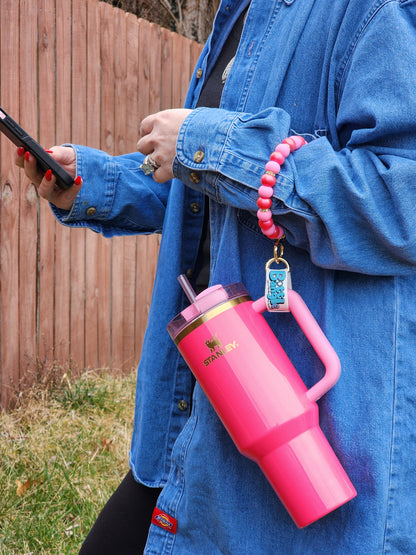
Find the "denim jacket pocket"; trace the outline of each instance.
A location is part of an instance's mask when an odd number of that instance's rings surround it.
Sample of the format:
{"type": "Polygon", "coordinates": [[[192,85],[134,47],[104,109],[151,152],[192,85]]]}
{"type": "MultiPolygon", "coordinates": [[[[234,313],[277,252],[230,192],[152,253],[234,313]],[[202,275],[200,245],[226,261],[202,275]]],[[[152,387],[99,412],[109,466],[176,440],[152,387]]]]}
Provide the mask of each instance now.
{"type": "Polygon", "coordinates": [[[240,225],[261,237],[263,237],[268,240],[259,227],[257,217],[250,212],[242,209],[237,209],[237,217],[239,225],[240,225]]]}

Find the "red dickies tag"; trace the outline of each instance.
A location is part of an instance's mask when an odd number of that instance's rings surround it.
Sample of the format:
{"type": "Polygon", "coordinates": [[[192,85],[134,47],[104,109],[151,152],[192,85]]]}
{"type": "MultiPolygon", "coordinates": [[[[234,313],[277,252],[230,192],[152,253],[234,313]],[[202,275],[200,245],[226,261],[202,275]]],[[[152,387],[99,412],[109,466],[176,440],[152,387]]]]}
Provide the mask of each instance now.
{"type": "Polygon", "coordinates": [[[174,534],[178,533],[177,532],[177,520],[156,507],[154,510],[151,522],[155,525],[160,527],[174,534]]]}

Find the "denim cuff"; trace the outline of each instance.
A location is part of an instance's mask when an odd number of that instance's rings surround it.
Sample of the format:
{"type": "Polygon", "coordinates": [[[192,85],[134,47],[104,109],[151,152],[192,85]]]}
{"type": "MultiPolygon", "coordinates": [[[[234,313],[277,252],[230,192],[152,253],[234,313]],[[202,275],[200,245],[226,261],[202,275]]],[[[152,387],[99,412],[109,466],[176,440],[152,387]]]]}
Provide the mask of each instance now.
{"type": "Polygon", "coordinates": [[[82,177],[91,175],[95,178],[88,181],[88,187],[82,186],[78,194],[70,211],[62,210],[52,206],[53,213],[61,223],[75,225],[86,225],[80,223],[95,220],[105,220],[110,214],[113,203],[115,188],[115,178],[116,168],[115,164],[110,162],[110,158],[105,152],[94,150],[94,156],[89,155],[90,149],[87,147],[71,144],[67,144],[63,146],[70,146],[75,150],[76,156],[76,174],[82,177]]]}
{"type": "MultiPolygon", "coordinates": [[[[198,108],[187,117],[182,126],[177,140],[177,153],[174,163],[174,175],[188,186],[206,194],[221,204],[229,204],[254,211],[260,179],[270,155],[276,145],[289,134],[289,117],[283,110],[272,108],[255,115],[212,108],[198,108]]],[[[289,162],[279,175],[277,186],[282,183],[285,198],[293,192],[293,167],[289,162]]],[[[280,187],[276,186],[276,198],[280,187]]]]}

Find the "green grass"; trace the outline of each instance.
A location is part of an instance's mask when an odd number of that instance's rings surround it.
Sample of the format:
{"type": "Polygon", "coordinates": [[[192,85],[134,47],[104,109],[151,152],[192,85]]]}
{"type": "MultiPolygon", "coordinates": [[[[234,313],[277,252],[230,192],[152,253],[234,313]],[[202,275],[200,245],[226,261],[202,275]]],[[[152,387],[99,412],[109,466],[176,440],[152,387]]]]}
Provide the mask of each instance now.
{"type": "Polygon", "coordinates": [[[128,455],[133,415],[135,375],[119,376],[97,371],[86,373],[76,380],[71,380],[66,373],[55,383],[46,387],[35,386],[20,399],[18,407],[7,413],[0,414],[0,555],[77,554],[83,540],[101,509],[128,470],[128,455]]]}

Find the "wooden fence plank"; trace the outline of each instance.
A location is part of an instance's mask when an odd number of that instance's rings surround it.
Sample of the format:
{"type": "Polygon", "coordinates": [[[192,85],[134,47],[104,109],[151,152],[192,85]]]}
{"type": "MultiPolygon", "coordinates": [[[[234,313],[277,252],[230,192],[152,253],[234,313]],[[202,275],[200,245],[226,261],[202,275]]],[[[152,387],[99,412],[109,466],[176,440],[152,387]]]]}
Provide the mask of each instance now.
{"type": "Polygon", "coordinates": [[[136,246],[137,242],[135,237],[124,237],[123,262],[124,271],[123,294],[123,347],[122,370],[130,370],[137,364],[138,360],[135,353],[136,345],[136,333],[135,329],[137,306],[137,301],[135,293],[136,281],[136,262],[137,250],[136,246]]]}
{"type": "Polygon", "coordinates": [[[109,6],[103,3],[99,3],[101,14],[101,81],[102,85],[101,100],[101,148],[108,153],[113,155],[115,143],[114,134],[115,104],[114,85],[114,43],[115,39],[114,18],[114,8],[109,9],[109,6]]]}
{"type": "MultiPolygon", "coordinates": [[[[125,108],[127,115],[125,133],[125,152],[136,151],[139,137],[138,81],[139,59],[138,43],[139,39],[139,27],[137,18],[131,14],[126,14],[126,44],[131,45],[126,50],[125,108]]],[[[136,278],[137,236],[125,237],[124,259],[123,263],[124,267],[123,310],[128,315],[124,322],[124,337],[123,368],[128,370],[138,363],[138,345],[136,327],[138,304],[136,296],[136,278]]]]}
{"type": "MultiPolygon", "coordinates": [[[[135,151],[137,148],[137,142],[139,138],[139,99],[138,95],[139,85],[139,23],[137,18],[132,14],[127,14],[126,41],[131,46],[127,49],[126,108],[128,114],[126,132],[126,147],[128,151],[135,151]]],[[[124,296],[123,304],[132,303],[133,298],[133,322],[130,322],[131,329],[125,332],[130,335],[126,345],[132,345],[132,354],[125,351],[124,356],[125,366],[132,366],[138,362],[140,353],[140,338],[137,328],[138,313],[140,309],[136,293],[137,277],[137,270],[136,263],[138,247],[138,237],[128,237],[128,245],[124,255],[129,258],[126,263],[129,267],[130,286],[129,287],[131,298],[124,296]]]]}
{"type": "Polygon", "coordinates": [[[139,23],[137,18],[132,14],[127,14],[126,29],[126,41],[128,46],[126,50],[127,60],[126,79],[125,83],[126,91],[126,111],[128,115],[126,129],[126,151],[136,151],[137,143],[139,139],[139,125],[140,123],[138,89],[139,83],[139,23]]]}
{"type": "MultiPolygon", "coordinates": [[[[86,70],[86,5],[85,0],[72,0],[72,128],[72,143],[85,144],[87,135],[86,130],[86,115],[87,111],[86,88],[87,75],[86,70]]],[[[70,326],[71,338],[71,358],[81,370],[85,363],[85,254],[86,229],[73,229],[71,233],[71,254],[70,258],[71,270],[71,295],[70,299],[71,321],[70,326]]]]}
{"type": "MultiPolygon", "coordinates": [[[[114,23],[114,8],[104,3],[98,3],[101,20],[101,48],[100,52],[101,64],[101,148],[110,154],[114,154],[114,111],[115,107],[114,86],[114,40],[115,36],[114,23]]],[[[100,366],[111,366],[111,325],[112,321],[111,314],[111,269],[112,243],[108,240],[99,242],[99,263],[98,272],[100,276],[100,284],[103,294],[100,298],[99,327],[98,333],[99,337],[100,366]]]]}
{"type": "Polygon", "coordinates": [[[179,108],[183,107],[182,90],[182,78],[183,71],[177,69],[185,67],[185,61],[183,57],[184,52],[181,46],[181,41],[179,36],[175,35],[173,37],[173,58],[175,62],[175,68],[173,71],[172,94],[172,103],[174,107],[179,108]]]}
{"type": "Polygon", "coordinates": [[[190,77],[192,68],[191,67],[191,40],[181,37],[180,46],[181,46],[184,71],[180,72],[181,76],[181,107],[184,105],[188,90],[189,86],[190,77]]]}
{"type": "MultiPolygon", "coordinates": [[[[117,237],[112,240],[113,245],[112,256],[112,366],[117,369],[122,369],[125,346],[124,332],[130,322],[131,310],[123,311],[124,292],[128,285],[127,280],[127,269],[124,265],[124,241],[122,237],[117,237]]],[[[114,154],[119,155],[125,153],[125,135],[127,122],[126,103],[126,90],[125,86],[127,66],[127,60],[125,44],[126,34],[126,20],[124,12],[114,10],[115,37],[114,46],[114,91],[116,100],[114,129],[115,141],[114,154]]]]}
{"type": "MultiPolygon", "coordinates": [[[[164,81],[164,69],[162,69],[162,35],[160,27],[152,23],[146,22],[147,29],[146,34],[148,43],[140,42],[140,52],[149,51],[147,72],[148,78],[147,86],[148,90],[149,106],[149,113],[154,113],[162,109],[162,96],[161,91],[164,81]],[[149,44],[153,46],[149,50],[149,44]]],[[[136,297],[137,299],[140,289],[142,298],[147,300],[140,303],[141,338],[143,337],[147,324],[156,266],[157,254],[159,246],[159,237],[158,235],[140,237],[138,242],[137,265],[137,272],[140,273],[140,280],[137,280],[141,288],[137,290],[136,297]]]]}
{"type": "Polygon", "coordinates": [[[161,56],[161,31],[160,27],[153,23],[150,23],[149,28],[149,44],[152,45],[150,49],[149,66],[149,109],[150,113],[154,113],[160,111],[161,107],[161,89],[162,79],[161,56]]]}
{"type": "MultiPolygon", "coordinates": [[[[38,0],[38,52],[39,82],[39,142],[46,148],[54,144],[55,138],[55,119],[54,102],[49,100],[55,96],[55,79],[54,70],[55,64],[54,9],[54,0],[38,0]]],[[[39,357],[42,362],[51,362],[54,358],[54,302],[53,298],[54,284],[55,227],[55,221],[46,202],[41,202],[40,207],[40,230],[41,228],[39,251],[40,262],[39,269],[39,357]]]]}
{"type": "MultiPolygon", "coordinates": [[[[19,254],[18,244],[19,236],[19,172],[13,162],[14,145],[6,138],[2,136],[1,143],[2,177],[1,182],[2,194],[0,240],[1,247],[0,264],[1,296],[2,315],[1,322],[2,401],[4,407],[8,403],[12,386],[17,387],[19,379],[20,360],[19,355],[19,292],[18,288],[19,254]]],[[[2,106],[15,118],[19,118],[19,72],[3,72],[9,66],[10,60],[16,60],[16,52],[19,52],[19,33],[2,32],[0,42],[1,47],[0,58],[0,66],[2,70],[2,75],[0,86],[0,94],[2,106]]],[[[19,29],[18,13],[12,0],[6,0],[1,3],[1,11],[0,15],[1,29],[19,29]]]]}
{"type": "MultiPolygon", "coordinates": [[[[56,130],[55,143],[59,144],[69,142],[71,138],[71,121],[68,116],[71,112],[71,22],[72,16],[71,3],[66,0],[56,0],[56,130]]],[[[56,247],[55,266],[55,350],[55,361],[64,366],[70,359],[70,236],[71,232],[69,228],[61,225],[56,225],[55,232],[56,247]]]]}
{"type": "MultiPolygon", "coordinates": [[[[149,83],[150,73],[150,50],[148,46],[150,43],[150,25],[147,21],[140,19],[138,22],[139,26],[138,59],[138,114],[139,124],[150,112],[150,87],[149,83]]],[[[136,335],[137,339],[136,348],[136,353],[140,354],[142,346],[142,341],[146,326],[148,313],[148,308],[143,300],[146,297],[144,291],[146,290],[148,277],[146,267],[143,263],[145,256],[149,237],[143,236],[137,236],[137,243],[136,266],[136,299],[142,300],[137,303],[136,312],[136,335]]]]}
{"type": "MultiPolygon", "coordinates": [[[[87,145],[94,148],[100,148],[101,130],[100,105],[100,19],[97,15],[97,6],[95,2],[88,2],[87,11],[87,110],[86,118],[87,124],[87,145]]],[[[86,234],[86,276],[85,327],[86,331],[85,344],[85,367],[95,368],[99,367],[99,339],[98,335],[99,327],[98,323],[100,294],[100,277],[98,273],[98,261],[99,241],[105,241],[97,234],[89,230],[86,234]]]]}
{"type": "Polygon", "coordinates": [[[149,79],[150,67],[150,63],[149,59],[150,51],[148,47],[150,39],[150,24],[144,20],[139,20],[139,41],[138,45],[139,51],[138,80],[138,105],[139,123],[149,114],[150,104],[149,106],[150,94],[149,79]]]}
{"type": "MultiPolygon", "coordinates": [[[[25,175],[22,171],[20,175],[21,184],[19,254],[19,276],[20,372],[20,379],[27,385],[31,383],[37,370],[37,274],[38,222],[38,200],[36,188],[25,175]]],[[[37,50],[31,46],[37,42],[37,5],[30,0],[22,0],[20,6],[20,45],[21,51],[19,55],[20,63],[20,82],[25,84],[20,89],[20,124],[37,138],[37,123],[38,111],[37,102],[34,102],[34,93],[37,89],[37,50]]]]}
{"type": "Polygon", "coordinates": [[[114,126],[115,140],[114,155],[120,155],[126,153],[126,137],[127,121],[130,116],[127,111],[127,89],[126,85],[127,73],[127,50],[126,46],[127,32],[127,22],[126,13],[120,10],[114,10],[115,14],[114,20],[115,26],[114,59],[114,90],[116,102],[115,105],[115,119],[114,126]]]}
{"type": "Polygon", "coordinates": [[[161,51],[163,74],[163,81],[161,89],[161,109],[164,110],[172,107],[172,89],[173,67],[173,33],[165,29],[161,29],[161,51]]]}

